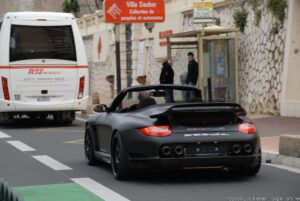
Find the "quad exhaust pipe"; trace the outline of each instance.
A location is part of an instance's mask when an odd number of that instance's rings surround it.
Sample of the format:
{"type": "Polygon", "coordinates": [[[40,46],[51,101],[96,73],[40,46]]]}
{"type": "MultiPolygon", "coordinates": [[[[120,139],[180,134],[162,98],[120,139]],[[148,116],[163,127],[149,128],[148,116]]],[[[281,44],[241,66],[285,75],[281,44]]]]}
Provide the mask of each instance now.
{"type": "Polygon", "coordinates": [[[232,150],[234,154],[239,154],[240,153],[242,149],[240,145],[239,144],[235,144],[232,146],[232,150]]]}
{"type": "Polygon", "coordinates": [[[161,152],[164,156],[168,156],[171,155],[171,147],[167,145],[166,145],[162,147],[161,152]]]}
{"type": "Polygon", "coordinates": [[[232,152],[235,154],[240,154],[242,152],[246,154],[252,154],[253,152],[253,147],[250,143],[246,143],[242,145],[238,144],[234,144],[232,147],[232,152]]]}
{"type": "Polygon", "coordinates": [[[247,143],[248,144],[244,144],[243,147],[243,151],[247,154],[251,154],[253,152],[253,148],[251,144],[247,143]]]}
{"type": "Polygon", "coordinates": [[[179,145],[177,145],[176,147],[175,145],[174,152],[177,156],[179,156],[183,155],[184,151],[184,150],[183,146],[179,145]]]}

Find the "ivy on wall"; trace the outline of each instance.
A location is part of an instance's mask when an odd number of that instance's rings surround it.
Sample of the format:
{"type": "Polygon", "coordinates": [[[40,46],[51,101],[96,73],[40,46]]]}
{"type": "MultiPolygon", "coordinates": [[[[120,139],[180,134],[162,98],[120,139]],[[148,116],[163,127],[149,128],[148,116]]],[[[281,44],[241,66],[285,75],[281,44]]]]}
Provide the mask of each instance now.
{"type": "Polygon", "coordinates": [[[214,21],[215,25],[220,26],[221,22],[220,18],[216,17],[215,16],[214,21]]]}
{"type": "Polygon", "coordinates": [[[247,25],[248,11],[247,13],[246,9],[243,9],[235,11],[234,15],[233,15],[235,26],[236,24],[236,28],[237,26],[241,32],[244,33],[246,25],[247,25]]]}
{"type": "Polygon", "coordinates": [[[80,11],[80,7],[77,0],[64,0],[63,4],[62,5],[63,12],[72,13],[74,13],[77,17],[78,12],[80,11]]]}
{"type": "Polygon", "coordinates": [[[268,0],[267,5],[268,10],[270,10],[273,16],[276,17],[279,22],[276,22],[273,26],[270,32],[270,34],[274,35],[279,33],[279,29],[282,28],[285,18],[286,15],[285,10],[287,6],[287,4],[286,0],[268,0]]]}
{"type": "Polygon", "coordinates": [[[258,27],[260,23],[262,16],[262,10],[261,9],[257,9],[255,12],[255,25],[258,27]]]}
{"type": "Polygon", "coordinates": [[[281,23],[282,24],[283,24],[285,17],[286,13],[285,15],[285,10],[287,6],[287,4],[286,0],[268,0],[267,7],[270,10],[274,17],[275,16],[281,23]]]}

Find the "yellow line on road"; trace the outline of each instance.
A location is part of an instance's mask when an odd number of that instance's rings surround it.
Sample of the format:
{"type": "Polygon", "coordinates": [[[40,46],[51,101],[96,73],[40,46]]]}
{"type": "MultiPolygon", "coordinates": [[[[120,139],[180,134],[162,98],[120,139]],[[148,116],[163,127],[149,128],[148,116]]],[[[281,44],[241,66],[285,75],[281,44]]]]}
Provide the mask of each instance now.
{"type": "Polygon", "coordinates": [[[34,131],[41,132],[56,132],[71,133],[84,133],[84,131],[82,130],[73,130],[59,129],[53,129],[47,128],[49,129],[37,129],[34,131]]]}
{"type": "Polygon", "coordinates": [[[62,143],[71,144],[84,144],[84,140],[82,139],[78,140],[68,141],[66,141],[62,143]]]}

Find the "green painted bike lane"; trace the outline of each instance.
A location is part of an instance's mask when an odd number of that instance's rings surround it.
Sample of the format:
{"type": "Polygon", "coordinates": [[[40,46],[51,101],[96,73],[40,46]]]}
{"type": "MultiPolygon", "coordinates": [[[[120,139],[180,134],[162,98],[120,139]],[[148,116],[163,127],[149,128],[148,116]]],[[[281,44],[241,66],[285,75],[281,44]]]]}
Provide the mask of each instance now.
{"type": "Polygon", "coordinates": [[[77,184],[73,183],[68,183],[66,184],[57,184],[45,185],[31,186],[19,187],[15,187],[14,190],[24,201],[105,201],[92,193],[83,188],[77,184]]]}

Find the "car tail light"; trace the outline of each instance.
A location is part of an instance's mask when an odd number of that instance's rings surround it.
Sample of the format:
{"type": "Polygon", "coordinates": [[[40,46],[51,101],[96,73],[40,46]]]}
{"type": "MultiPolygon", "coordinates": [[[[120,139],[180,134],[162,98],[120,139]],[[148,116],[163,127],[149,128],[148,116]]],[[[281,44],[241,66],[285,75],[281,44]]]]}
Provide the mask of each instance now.
{"type": "Polygon", "coordinates": [[[246,123],[242,123],[238,125],[238,128],[239,132],[247,134],[252,134],[256,132],[256,128],[254,124],[246,123]]]}
{"type": "Polygon", "coordinates": [[[83,97],[84,90],[85,80],[85,76],[84,76],[80,78],[79,82],[79,86],[78,99],[82,99],[83,97]]]}
{"type": "Polygon", "coordinates": [[[138,129],[139,132],[144,135],[149,136],[163,137],[168,136],[172,134],[171,128],[168,126],[148,126],[150,127],[146,127],[138,129]]]}
{"type": "Polygon", "coordinates": [[[7,78],[3,77],[2,78],[2,87],[5,101],[6,100],[10,100],[10,96],[8,86],[8,82],[7,78]]]}

